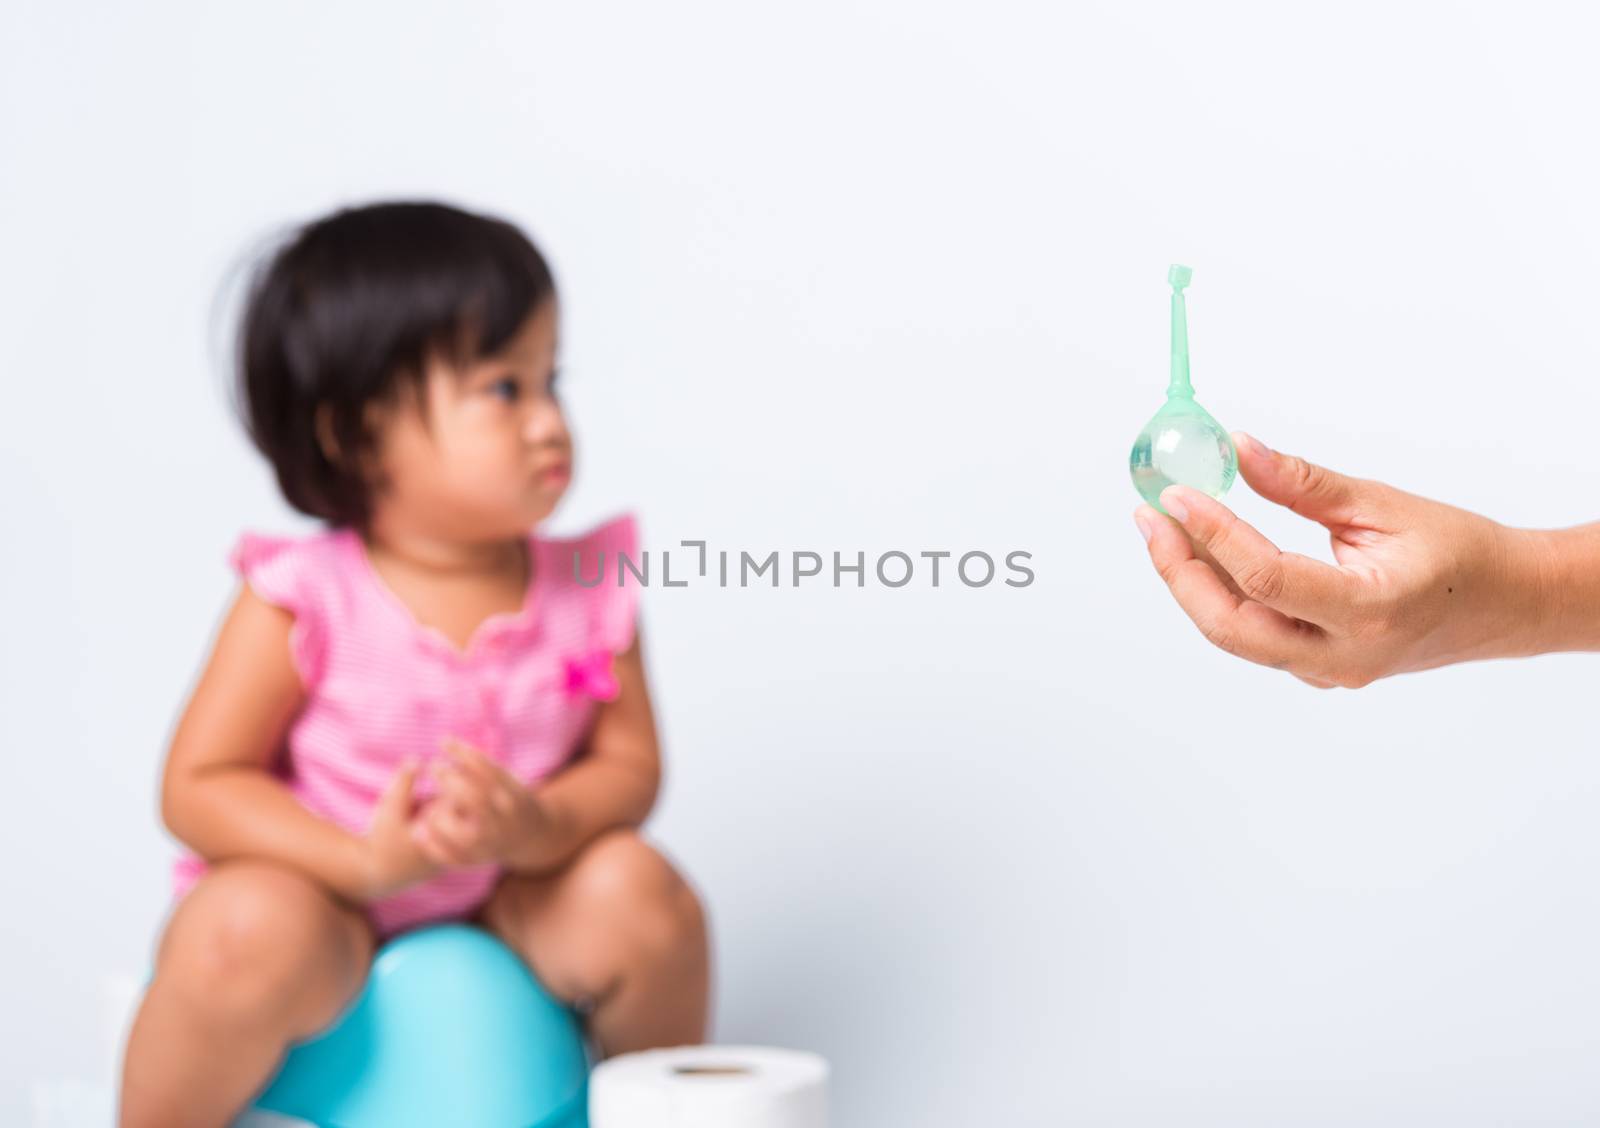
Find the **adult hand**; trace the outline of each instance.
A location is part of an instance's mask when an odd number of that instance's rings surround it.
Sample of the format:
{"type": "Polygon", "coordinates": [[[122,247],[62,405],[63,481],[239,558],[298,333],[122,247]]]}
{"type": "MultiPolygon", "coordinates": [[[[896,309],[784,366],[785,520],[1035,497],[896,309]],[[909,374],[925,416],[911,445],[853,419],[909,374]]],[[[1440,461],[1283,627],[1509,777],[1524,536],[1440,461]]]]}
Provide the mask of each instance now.
{"type": "Polygon", "coordinates": [[[1160,497],[1170,517],[1149,505],[1139,505],[1134,515],[1155,567],[1179,604],[1213,645],[1251,661],[1283,669],[1312,686],[1358,688],[1384,676],[1472,659],[1532,654],[1548,648],[1543,637],[1556,579],[1549,540],[1538,531],[1508,528],[1482,516],[1374,481],[1345,476],[1291,455],[1271,451],[1246,434],[1235,432],[1241,475],[1257,494],[1327,527],[1336,565],[1280,549],[1218,501],[1189,487],[1170,485],[1160,497]]]}

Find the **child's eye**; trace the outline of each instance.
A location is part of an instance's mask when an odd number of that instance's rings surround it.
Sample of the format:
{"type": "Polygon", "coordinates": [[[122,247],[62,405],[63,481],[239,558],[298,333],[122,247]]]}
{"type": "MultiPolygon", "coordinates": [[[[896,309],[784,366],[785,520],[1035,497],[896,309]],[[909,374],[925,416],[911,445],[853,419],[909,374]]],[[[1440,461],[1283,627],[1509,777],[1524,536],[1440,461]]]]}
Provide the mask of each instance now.
{"type": "Polygon", "coordinates": [[[516,379],[508,376],[495,381],[491,386],[492,393],[496,395],[503,395],[507,402],[514,402],[520,395],[520,385],[516,379]]]}

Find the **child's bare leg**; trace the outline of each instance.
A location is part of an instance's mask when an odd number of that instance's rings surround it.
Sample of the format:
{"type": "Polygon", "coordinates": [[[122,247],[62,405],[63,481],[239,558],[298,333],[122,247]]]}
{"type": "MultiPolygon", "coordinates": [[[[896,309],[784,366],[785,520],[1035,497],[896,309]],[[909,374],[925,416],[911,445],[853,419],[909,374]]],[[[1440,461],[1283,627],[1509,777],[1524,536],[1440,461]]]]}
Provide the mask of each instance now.
{"type": "Polygon", "coordinates": [[[215,865],[178,903],[161,939],[154,975],[129,1034],[123,1067],[119,1128],[219,1128],[232,1120],[277,1070],[288,1042],[306,1037],[328,1026],[362,987],[372,958],[373,940],[366,917],[303,875],[268,862],[239,860],[215,865]]]}
{"type": "Polygon", "coordinates": [[[696,893],[663,856],[631,830],[612,830],[596,838],[559,872],[537,877],[507,875],[477,918],[523,957],[540,981],[557,997],[570,1004],[585,999],[594,1006],[587,1025],[603,1056],[652,1048],[706,1042],[710,998],[710,960],[707,921],[696,893]]]}

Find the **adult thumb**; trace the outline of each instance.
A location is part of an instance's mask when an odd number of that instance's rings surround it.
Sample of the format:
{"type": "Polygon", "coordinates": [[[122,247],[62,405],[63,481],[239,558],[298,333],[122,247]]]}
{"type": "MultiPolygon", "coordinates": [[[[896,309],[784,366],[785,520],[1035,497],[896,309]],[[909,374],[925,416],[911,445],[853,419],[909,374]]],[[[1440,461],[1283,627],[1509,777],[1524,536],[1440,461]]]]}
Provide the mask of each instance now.
{"type": "Polygon", "coordinates": [[[1233,439],[1240,455],[1239,466],[1241,475],[1257,494],[1298,514],[1327,526],[1349,525],[1371,517],[1376,500],[1369,481],[1341,474],[1299,457],[1272,450],[1245,432],[1233,432],[1233,439]]]}

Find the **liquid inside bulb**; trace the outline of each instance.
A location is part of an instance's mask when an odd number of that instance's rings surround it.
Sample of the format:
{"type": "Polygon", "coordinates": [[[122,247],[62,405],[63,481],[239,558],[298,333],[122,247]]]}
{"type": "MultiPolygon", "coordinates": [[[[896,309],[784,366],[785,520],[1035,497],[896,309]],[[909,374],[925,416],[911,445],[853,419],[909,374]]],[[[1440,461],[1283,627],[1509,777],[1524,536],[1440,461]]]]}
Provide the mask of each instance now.
{"type": "Polygon", "coordinates": [[[1192,400],[1173,399],[1156,414],[1138,435],[1130,456],[1130,473],[1137,491],[1153,507],[1165,512],[1159,501],[1161,491],[1171,484],[1183,484],[1219,499],[1229,490],[1237,474],[1237,455],[1228,432],[1192,400]]]}

